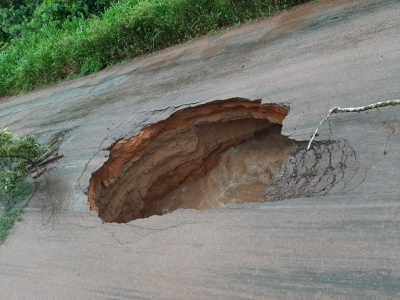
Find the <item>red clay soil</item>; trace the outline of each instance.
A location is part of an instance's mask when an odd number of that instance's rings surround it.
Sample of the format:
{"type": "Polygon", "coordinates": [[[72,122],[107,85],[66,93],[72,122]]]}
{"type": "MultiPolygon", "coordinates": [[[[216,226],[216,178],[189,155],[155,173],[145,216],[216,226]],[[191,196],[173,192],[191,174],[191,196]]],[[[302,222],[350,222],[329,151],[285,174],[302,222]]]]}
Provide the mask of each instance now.
{"type": "Polygon", "coordinates": [[[120,140],[110,147],[110,153],[109,158],[102,167],[92,174],[88,193],[91,209],[98,212],[103,221],[110,222],[126,222],[151,215],[154,204],[158,202],[169,192],[177,188],[180,184],[193,182],[202,177],[217,165],[222,153],[231,147],[242,143],[258,134],[264,134],[281,127],[282,122],[289,110],[285,107],[275,104],[261,104],[261,100],[254,101],[238,98],[234,98],[223,101],[216,101],[202,105],[183,109],[173,114],[167,119],[145,127],[138,136],[125,140],[120,140]]]}

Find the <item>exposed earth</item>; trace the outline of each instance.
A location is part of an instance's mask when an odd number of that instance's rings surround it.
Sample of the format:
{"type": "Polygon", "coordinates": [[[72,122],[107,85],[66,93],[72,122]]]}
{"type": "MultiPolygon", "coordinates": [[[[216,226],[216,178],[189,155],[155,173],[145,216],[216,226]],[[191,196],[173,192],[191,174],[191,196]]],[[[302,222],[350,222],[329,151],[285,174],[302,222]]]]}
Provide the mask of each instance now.
{"type": "MultiPolygon", "coordinates": [[[[304,156],[305,151],[290,154],[265,199],[282,201],[242,203],[240,198],[206,210],[178,209],[166,214],[137,219],[128,223],[106,223],[90,208],[86,193],[92,173],[99,169],[109,158],[109,148],[119,140],[134,137],[146,126],[164,120],[181,109],[230,98],[261,99],[263,104],[282,103],[291,106],[280,133],[301,145],[309,140],[315,128],[330,108],[367,105],[374,102],[400,98],[400,0],[328,0],[303,6],[293,11],[165,50],[94,74],[19,96],[0,99],[0,128],[8,127],[15,134],[34,134],[45,144],[64,134],[60,150],[65,156],[42,177],[21,223],[17,223],[0,249],[0,298],[9,299],[400,299],[400,169],[400,107],[389,107],[361,113],[333,115],[321,129],[312,154],[304,156]],[[295,174],[298,180],[291,180],[289,174],[295,174]]],[[[275,146],[281,142],[276,134],[272,139],[275,146]]],[[[248,146],[249,156],[258,156],[248,146]]]]}

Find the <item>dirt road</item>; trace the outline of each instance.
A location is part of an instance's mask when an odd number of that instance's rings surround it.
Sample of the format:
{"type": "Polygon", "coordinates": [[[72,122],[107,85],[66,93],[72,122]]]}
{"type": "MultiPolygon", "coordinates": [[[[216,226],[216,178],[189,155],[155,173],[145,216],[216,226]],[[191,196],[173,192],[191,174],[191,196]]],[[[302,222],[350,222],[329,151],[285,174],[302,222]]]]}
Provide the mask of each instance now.
{"type": "Polygon", "coordinates": [[[400,97],[400,2],[396,0],[335,1],[329,0],[305,6],[295,11],[169,49],[95,74],[23,95],[0,100],[0,126],[19,134],[36,133],[43,143],[65,133],[60,150],[66,157],[43,179],[22,223],[18,223],[0,250],[0,298],[11,299],[400,299],[400,190],[399,186],[400,108],[393,107],[356,114],[332,116],[331,133],[325,125],[318,139],[347,140],[356,154],[351,183],[343,190],[324,197],[300,198],[271,203],[254,203],[204,211],[184,210],[122,224],[103,224],[96,214],[89,211],[85,192],[92,172],[99,168],[108,157],[107,147],[118,139],[136,135],[144,125],[164,119],[176,110],[186,106],[235,97],[290,103],[291,110],[283,125],[283,134],[297,140],[308,140],[319,121],[332,106],[357,106],[400,97]],[[397,129],[387,142],[392,126],[397,129]],[[387,140],[386,154],[382,153],[387,140]]]}

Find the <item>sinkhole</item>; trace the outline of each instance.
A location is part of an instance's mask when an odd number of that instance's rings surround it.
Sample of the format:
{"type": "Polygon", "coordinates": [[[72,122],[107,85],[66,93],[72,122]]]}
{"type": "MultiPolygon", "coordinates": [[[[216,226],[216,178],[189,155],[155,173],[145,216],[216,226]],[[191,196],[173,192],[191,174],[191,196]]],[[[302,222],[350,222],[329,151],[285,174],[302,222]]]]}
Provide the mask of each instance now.
{"type": "Polygon", "coordinates": [[[143,128],[139,135],[126,140],[119,140],[110,147],[109,158],[100,169],[93,173],[89,183],[88,196],[91,209],[98,212],[102,221],[124,223],[140,218],[166,214],[180,208],[197,209],[202,210],[226,205],[230,203],[258,202],[269,200],[265,193],[270,188],[275,198],[280,199],[276,192],[290,186],[291,196],[311,195],[312,190],[326,191],[337,184],[337,178],[344,178],[325,170],[339,170],[339,166],[347,165],[339,159],[334,160],[331,153],[345,153],[336,149],[314,148],[314,156],[294,151],[301,148],[300,142],[293,141],[281,135],[282,123],[289,111],[287,106],[276,104],[262,104],[260,100],[252,101],[240,98],[225,99],[179,110],[166,119],[143,128]],[[324,168],[323,174],[329,174],[326,178],[315,176],[318,168],[324,168]],[[276,178],[281,169],[292,170],[276,178]],[[293,176],[294,172],[300,176],[301,180],[293,176]],[[338,160],[337,166],[329,165],[338,160]],[[291,165],[294,160],[297,164],[291,165]],[[319,158],[326,156],[325,160],[319,158]],[[284,162],[289,162],[283,167],[284,162]]]}
{"type": "Polygon", "coordinates": [[[234,202],[238,203],[262,201],[265,190],[274,180],[282,165],[296,144],[280,134],[283,120],[289,112],[286,106],[275,104],[262,104],[260,100],[252,101],[240,98],[226,99],[183,109],[174,113],[166,119],[143,128],[138,136],[125,140],[120,140],[110,147],[109,158],[102,167],[92,174],[88,193],[91,209],[97,211],[101,219],[106,222],[125,222],[154,215],[161,215],[180,208],[207,209],[234,202]]]}

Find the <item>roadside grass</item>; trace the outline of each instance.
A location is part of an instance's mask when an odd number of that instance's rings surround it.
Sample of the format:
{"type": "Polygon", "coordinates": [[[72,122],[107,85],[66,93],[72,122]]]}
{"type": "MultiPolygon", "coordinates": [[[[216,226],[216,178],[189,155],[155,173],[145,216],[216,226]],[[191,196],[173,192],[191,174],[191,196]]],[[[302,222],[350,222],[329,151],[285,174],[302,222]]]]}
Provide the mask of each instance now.
{"type": "Polygon", "coordinates": [[[168,0],[120,0],[99,16],[95,16],[89,19],[77,18],[71,21],[65,21],[61,29],[49,24],[45,25],[39,30],[12,41],[11,45],[0,52],[0,96],[16,94],[69,78],[73,78],[101,70],[106,67],[131,58],[163,49],[170,46],[191,40],[197,37],[261,17],[273,15],[283,10],[302,3],[309,2],[309,0],[168,0]]]}
{"type": "Polygon", "coordinates": [[[22,216],[24,209],[27,204],[26,198],[32,193],[34,189],[34,185],[25,181],[20,181],[15,187],[12,191],[6,194],[4,191],[0,191],[0,198],[6,201],[1,202],[4,203],[3,211],[0,215],[0,245],[4,242],[8,235],[11,229],[17,221],[22,221],[22,216]]]}

